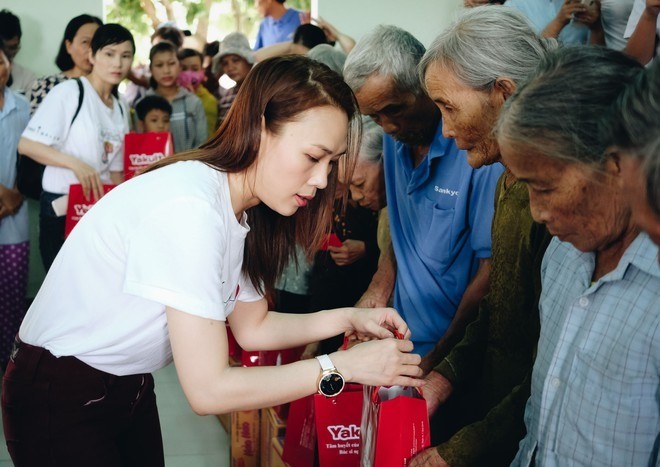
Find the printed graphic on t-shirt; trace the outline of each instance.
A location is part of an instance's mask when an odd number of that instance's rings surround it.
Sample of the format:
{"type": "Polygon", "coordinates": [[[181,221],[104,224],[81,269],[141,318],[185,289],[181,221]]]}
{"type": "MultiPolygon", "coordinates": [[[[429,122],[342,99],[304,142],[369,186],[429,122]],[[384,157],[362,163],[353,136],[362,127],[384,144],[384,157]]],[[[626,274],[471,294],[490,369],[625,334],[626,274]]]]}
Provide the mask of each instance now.
{"type": "Polygon", "coordinates": [[[101,128],[100,133],[100,138],[103,143],[102,163],[107,164],[112,160],[118,151],[121,147],[121,143],[123,139],[123,134],[113,129],[109,128],[101,128]]]}

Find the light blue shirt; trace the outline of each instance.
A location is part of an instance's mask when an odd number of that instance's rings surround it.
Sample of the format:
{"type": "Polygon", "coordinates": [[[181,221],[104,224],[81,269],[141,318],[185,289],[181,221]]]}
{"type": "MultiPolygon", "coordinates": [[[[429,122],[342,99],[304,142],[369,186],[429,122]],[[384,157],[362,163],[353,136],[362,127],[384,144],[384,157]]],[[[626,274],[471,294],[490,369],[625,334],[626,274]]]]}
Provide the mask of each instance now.
{"type": "Polygon", "coordinates": [[[257,50],[263,47],[277,43],[286,42],[292,42],[294,33],[300,24],[300,15],[301,11],[291,8],[289,8],[282,17],[278,19],[268,16],[264,18],[260,24],[258,33],[256,39],[254,50],[257,50]]]}
{"type": "MultiPolygon", "coordinates": [[[[18,142],[29,120],[29,105],[26,100],[15,92],[5,86],[4,93],[4,106],[0,111],[0,184],[12,189],[15,185],[16,177],[17,148],[18,142]]],[[[25,242],[29,240],[27,202],[23,202],[17,214],[0,219],[0,245],[7,245],[25,242]]]]}
{"type": "MultiPolygon", "coordinates": [[[[507,0],[504,5],[510,7],[514,8],[522,13],[532,22],[533,28],[537,34],[541,33],[555,17],[565,2],[564,0],[507,0]]],[[[586,44],[589,39],[589,28],[585,25],[571,20],[561,31],[557,39],[564,44],[586,44]]]]}
{"type": "Polygon", "coordinates": [[[439,123],[428,154],[417,167],[413,167],[413,159],[408,146],[385,135],[383,151],[387,201],[391,236],[397,264],[397,273],[394,292],[394,306],[402,315],[411,329],[414,352],[423,355],[430,351],[444,334],[452,320],[466,288],[478,268],[479,259],[491,257],[491,226],[494,209],[494,192],[503,167],[500,163],[474,170],[468,163],[465,152],[458,149],[453,139],[445,139],[442,134],[442,123],[439,123]]]}
{"type": "Polygon", "coordinates": [[[660,267],[658,263],[658,249],[643,232],[628,247],[616,268],[592,284],[591,279],[595,265],[595,254],[579,252],[571,245],[554,238],[545,254],[542,267],[542,293],[540,301],[541,333],[533,372],[531,396],[526,406],[525,419],[527,434],[521,442],[518,454],[512,466],[528,466],[535,450],[536,466],[657,466],[659,461],[660,437],[660,267]]]}

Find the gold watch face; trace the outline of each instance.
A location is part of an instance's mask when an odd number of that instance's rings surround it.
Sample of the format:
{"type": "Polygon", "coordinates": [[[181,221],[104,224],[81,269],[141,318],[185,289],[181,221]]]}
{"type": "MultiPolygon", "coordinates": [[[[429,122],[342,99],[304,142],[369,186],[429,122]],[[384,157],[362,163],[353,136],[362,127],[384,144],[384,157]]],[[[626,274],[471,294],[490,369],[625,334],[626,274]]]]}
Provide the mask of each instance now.
{"type": "Polygon", "coordinates": [[[319,389],[321,393],[327,396],[334,396],[340,393],[344,386],[344,379],[342,375],[338,373],[329,373],[321,378],[319,385],[319,389]]]}

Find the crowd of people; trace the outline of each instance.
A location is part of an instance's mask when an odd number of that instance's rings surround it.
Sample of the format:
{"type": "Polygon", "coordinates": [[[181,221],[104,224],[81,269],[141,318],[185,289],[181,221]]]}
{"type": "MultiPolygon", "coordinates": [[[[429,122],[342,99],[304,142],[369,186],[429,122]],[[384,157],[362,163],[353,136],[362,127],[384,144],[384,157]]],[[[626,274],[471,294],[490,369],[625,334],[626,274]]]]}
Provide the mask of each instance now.
{"type": "Polygon", "coordinates": [[[60,73],[38,79],[12,61],[20,48],[20,20],[8,10],[0,12],[0,360],[4,370],[2,404],[5,438],[15,465],[164,465],[151,373],[174,360],[182,387],[195,413],[206,414],[271,406],[312,394],[339,395],[345,382],[422,387],[431,420],[432,445],[411,459],[409,466],[554,465],[657,465],[660,460],[660,143],[659,0],[471,0],[427,48],[407,30],[385,24],[364,32],[357,42],[328,23],[273,0],[257,0],[262,20],[254,47],[237,31],[200,51],[184,46],[184,33],[169,24],[154,31],[148,67],[134,67],[135,43],[129,30],[82,13],[67,24],[56,61],[60,73]],[[26,315],[29,243],[27,205],[16,185],[18,156],[44,165],[39,206],[39,250],[48,274],[26,315]],[[123,173],[123,137],[129,131],[171,131],[176,152],[125,183],[123,173]],[[244,350],[271,350],[307,345],[300,361],[276,367],[243,368],[229,365],[226,322],[244,350]],[[96,203],[64,241],[64,219],[52,204],[77,182],[96,203]],[[223,74],[234,83],[228,90],[217,84],[223,74]],[[117,85],[130,81],[122,95],[117,85]]]}

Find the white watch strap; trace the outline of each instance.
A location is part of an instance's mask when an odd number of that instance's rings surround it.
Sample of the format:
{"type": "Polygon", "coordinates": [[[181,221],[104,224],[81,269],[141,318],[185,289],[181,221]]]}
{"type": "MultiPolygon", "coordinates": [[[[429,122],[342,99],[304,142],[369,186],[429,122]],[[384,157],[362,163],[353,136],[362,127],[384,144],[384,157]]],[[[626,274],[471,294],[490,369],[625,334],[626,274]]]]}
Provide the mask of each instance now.
{"type": "Polygon", "coordinates": [[[323,371],[328,371],[334,369],[335,369],[335,367],[330,358],[327,354],[325,355],[321,355],[316,357],[316,358],[319,362],[323,371]]]}

